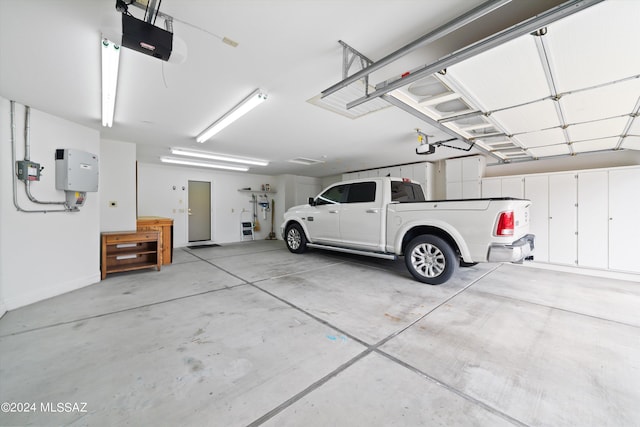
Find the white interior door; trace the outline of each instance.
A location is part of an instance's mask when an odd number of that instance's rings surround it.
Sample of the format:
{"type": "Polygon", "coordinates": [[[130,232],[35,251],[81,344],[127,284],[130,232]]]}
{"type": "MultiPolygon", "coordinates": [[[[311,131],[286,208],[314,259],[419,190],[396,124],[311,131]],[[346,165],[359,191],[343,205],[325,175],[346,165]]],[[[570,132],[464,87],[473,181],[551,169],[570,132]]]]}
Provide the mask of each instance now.
{"type": "Polygon", "coordinates": [[[553,263],[575,265],[577,260],[577,182],[576,175],[572,173],[568,174],[551,175],[549,178],[549,261],[553,263]]]}
{"type": "Polygon", "coordinates": [[[188,242],[207,241],[211,240],[211,183],[200,181],[188,181],[188,242]]]}
{"type": "Polygon", "coordinates": [[[608,265],[608,228],[609,224],[608,205],[608,171],[602,171],[578,173],[578,266],[607,269],[608,265]]]}

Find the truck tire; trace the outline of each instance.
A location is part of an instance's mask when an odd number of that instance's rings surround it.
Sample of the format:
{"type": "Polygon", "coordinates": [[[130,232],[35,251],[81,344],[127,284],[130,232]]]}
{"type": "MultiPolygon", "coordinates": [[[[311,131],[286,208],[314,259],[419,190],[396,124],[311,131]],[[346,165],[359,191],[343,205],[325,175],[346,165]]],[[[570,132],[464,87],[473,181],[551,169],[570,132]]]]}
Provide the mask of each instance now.
{"type": "Polygon", "coordinates": [[[454,251],[446,241],[439,237],[432,235],[420,235],[411,240],[407,246],[405,252],[405,263],[408,270],[415,279],[421,282],[433,285],[438,285],[448,281],[455,271],[459,262],[454,251]]]}
{"type": "Polygon", "coordinates": [[[285,239],[287,247],[290,252],[299,254],[304,252],[307,248],[307,240],[304,232],[301,226],[297,223],[293,223],[287,226],[285,235],[285,239]]]}

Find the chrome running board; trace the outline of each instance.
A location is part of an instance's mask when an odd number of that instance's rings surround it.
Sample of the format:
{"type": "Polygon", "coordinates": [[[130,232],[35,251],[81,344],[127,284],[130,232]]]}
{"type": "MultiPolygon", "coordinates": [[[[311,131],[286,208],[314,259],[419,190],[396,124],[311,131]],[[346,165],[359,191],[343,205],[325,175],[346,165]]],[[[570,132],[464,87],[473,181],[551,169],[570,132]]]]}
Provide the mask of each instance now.
{"type": "Polygon", "coordinates": [[[319,244],[311,243],[307,243],[307,246],[313,248],[324,249],[333,251],[346,253],[366,256],[379,258],[392,260],[396,260],[397,256],[394,254],[375,252],[345,248],[319,244]]]}

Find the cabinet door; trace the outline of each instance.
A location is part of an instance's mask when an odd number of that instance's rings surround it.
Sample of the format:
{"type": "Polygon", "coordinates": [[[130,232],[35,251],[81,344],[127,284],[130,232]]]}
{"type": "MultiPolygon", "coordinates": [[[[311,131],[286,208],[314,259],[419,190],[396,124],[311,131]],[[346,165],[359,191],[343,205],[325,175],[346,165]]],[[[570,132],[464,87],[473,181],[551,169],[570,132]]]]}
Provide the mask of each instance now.
{"type": "Polygon", "coordinates": [[[373,170],[372,170],[369,176],[370,177],[382,177],[391,176],[390,172],[390,168],[381,168],[373,170]]]}
{"type": "Polygon", "coordinates": [[[412,179],[423,184],[426,182],[426,168],[424,163],[420,163],[412,165],[402,166],[401,169],[403,176],[408,177],[410,176],[412,179]],[[412,171],[407,171],[410,169],[412,171]]]}
{"type": "Polygon", "coordinates": [[[506,178],[502,179],[502,197],[524,198],[523,178],[519,177],[514,177],[512,178],[506,178]]]}
{"type": "Polygon", "coordinates": [[[402,178],[403,176],[401,173],[401,168],[399,167],[393,167],[389,168],[386,168],[386,173],[383,175],[378,175],[381,176],[387,176],[388,173],[391,177],[398,177],[402,178]]]}
{"type": "Polygon", "coordinates": [[[451,159],[446,161],[445,171],[446,175],[446,180],[447,184],[449,183],[462,182],[462,163],[461,159],[451,159]]]}
{"type": "Polygon", "coordinates": [[[453,200],[462,199],[462,183],[460,182],[447,182],[446,189],[446,199],[449,200],[453,200]]]}
{"type": "Polygon", "coordinates": [[[404,165],[406,166],[402,166],[398,167],[399,171],[399,176],[403,178],[406,178],[417,181],[421,183],[423,182],[414,176],[414,169],[413,165],[404,165]]]}
{"type": "Polygon", "coordinates": [[[549,262],[549,189],[548,176],[532,176],[530,177],[525,177],[525,198],[531,200],[530,215],[530,233],[535,234],[535,244],[534,261],[549,262]]]}
{"type": "Polygon", "coordinates": [[[578,173],[578,266],[608,269],[608,228],[609,224],[608,205],[608,171],[598,171],[578,173]]]}
{"type": "Polygon", "coordinates": [[[435,172],[434,165],[431,163],[427,162],[423,164],[422,173],[424,177],[423,190],[424,188],[426,200],[430,200],[434,198],[435,190],[435,172]]]}
{"type": "Polygon", "coordinates": [[[482,159],[478,156],[474,156],[472,157],[468,157],[462,158],[461,173],[462,171],[462,181],[474,181],[482,179],[482,159]]]}
{"type": "Polygon", "coordinates": [[[488,179],[482,179],[482,198],[489,198],[502,197],[502,179],[498,178],[492,178],[488,179]]]}
{"type": "Polygon", "coordinates": [[[476,199],[481,198],[481,180],[475,180],[473,181],[462,181],[462,199],[476,199]]]}
{"type": "Polygon", "coordinates": [[[551,175],[549,178],[549,261],[553,263],[575,265],[577,260],[577,183],[576,174],[570,174],[551,175]]]}
{"type": "Polygon", "coordinates": [[[609,269],[640,273],[640,262],[636,244],[640,241],[639,211],[640,213],[640,169],[625,169],[623,170],[613,170],[609,172],[609,269]]]}
{"type": "MultiPolygon", "coordinates": [[[[417,181],[422,185],[424,192],[425,198],[430,201],[433,197],[433,189],[434,185],[433,180],[433,165],[430,163],[424,162],[426,163],[421,163],[410,166],[413,170],[413,179],[417,181]]],[[[403,165],[402,170],[404,171],[405,167],[403,165]]]]}

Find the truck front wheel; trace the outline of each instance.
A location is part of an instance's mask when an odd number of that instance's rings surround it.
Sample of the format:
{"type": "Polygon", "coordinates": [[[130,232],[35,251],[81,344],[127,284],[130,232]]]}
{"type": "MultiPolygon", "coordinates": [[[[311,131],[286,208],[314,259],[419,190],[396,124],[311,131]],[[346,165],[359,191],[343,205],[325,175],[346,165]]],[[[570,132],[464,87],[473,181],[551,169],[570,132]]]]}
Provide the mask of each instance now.
{"type": "Polygon", "coordinates": [[[414,278],[421,282],[433,285],[438,285],[448,281],[455,271],[458,262],[455,252],[447,242],[439,237],[432,235],[420,235],[411,240],[407,246],[405,252],[405,263],[407,268],[414,278]]]}
{"type": "Polygon", "coordinates": [[[286,227],[285,238],[287,247],[290,252],[299,254],[304,252],[307,247],[307,242],[305,234],[303,230],[299,224],[294,223],[286,227]]]}

